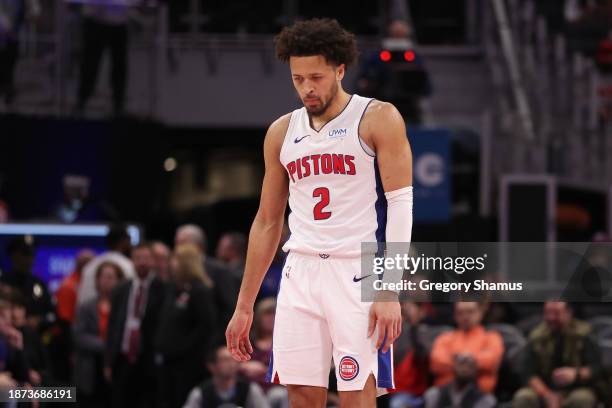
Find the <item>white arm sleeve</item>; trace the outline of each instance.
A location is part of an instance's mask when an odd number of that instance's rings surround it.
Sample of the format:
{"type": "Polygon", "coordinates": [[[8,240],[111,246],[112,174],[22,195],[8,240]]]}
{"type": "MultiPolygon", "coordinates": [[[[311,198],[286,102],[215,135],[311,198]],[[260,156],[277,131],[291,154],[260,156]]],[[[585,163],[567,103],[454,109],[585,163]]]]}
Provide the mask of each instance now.
{"type": "MultiPolygon", "coordinates": [[[[387,200],[386,250],[386,257],[393,258],[397,255],[402,257],[408,254],[413,222],[413,186],[407,187],[385,193],[387,200]]],[[[403,269],[394,269],[385,270],[382,279],[383,283],[392,283],[396,284],[402,281],[404,272],[403,269]]],[[[399,295],[399,290],[391,290],[392,291],[399,295]]]]}
{"type": "Polygon", "coordinates": [[[387,214],[386,237],[386,242],[398,242],[409,243],[411,240],[411,236],[413,220],[413,186],[407,187],[385,193],[387,201],[387,214]]]}

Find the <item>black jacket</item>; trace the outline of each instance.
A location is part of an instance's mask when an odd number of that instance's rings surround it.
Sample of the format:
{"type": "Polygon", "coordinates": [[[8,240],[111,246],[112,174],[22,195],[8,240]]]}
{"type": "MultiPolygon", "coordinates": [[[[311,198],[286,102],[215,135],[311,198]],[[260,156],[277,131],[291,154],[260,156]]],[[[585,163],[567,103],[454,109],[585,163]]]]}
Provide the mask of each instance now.
{"type": "Polygon", "coordinates": [[[183,288],[173,285],[169,289],[166,295],[156,339],[157,349],[162,356],[164,363],[169,363],[190,360],[195,364],[202,365],[204,352],[217,330],[217,312],[212,290],[208,288],[201,282],[196,280],[189,285],[183,288]]]}
{"type": "MultiPolygon", "coordinates": [[[[157,278],[154,278],[151,282],[147,292],[146,305],[141,323],[140,330],[141,335],[140,358],[147,367],[154,367],[154,343],[155,335],[159,325],[161,310],[167,290],[167,285],[157,278]]],[[[106,364],[111,366],[115,363],[117,358],[122,352],[122,343],[125,324],[127,319],[129,295],[134,281],[130,280],[121,284],[115,288],[112,295],[111,306],[111,310],[108,323],[106,349],[106,364]]]]}
{"type": "Polygon", "coordinates": [[[240,281],[235,272],[226,265],[215,259],[210,257],[206,257],[204,266],[207,272],[214,284],[213,292],[215,305],[218,313],[218,321],[219,327],[225,328],[232,316],[236,305],[240,285],[240,281]]]}

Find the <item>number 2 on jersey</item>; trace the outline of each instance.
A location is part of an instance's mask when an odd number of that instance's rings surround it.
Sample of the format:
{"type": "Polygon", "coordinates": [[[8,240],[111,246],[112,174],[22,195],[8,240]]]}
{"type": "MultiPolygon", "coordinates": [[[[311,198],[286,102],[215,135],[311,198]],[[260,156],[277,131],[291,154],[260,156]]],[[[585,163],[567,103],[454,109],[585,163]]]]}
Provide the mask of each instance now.
{"type": "Polygon", "coordinates": [[[328,188],[324,187],[319,187],[313,190],[313,198],[320,197],[320,201],[314,206],[313,213],[315,220],[324,220],[330,218],[332,213],[329,211],[324,211],[324,208],[328,206],[330,202],[330,193],[328,188]]]}

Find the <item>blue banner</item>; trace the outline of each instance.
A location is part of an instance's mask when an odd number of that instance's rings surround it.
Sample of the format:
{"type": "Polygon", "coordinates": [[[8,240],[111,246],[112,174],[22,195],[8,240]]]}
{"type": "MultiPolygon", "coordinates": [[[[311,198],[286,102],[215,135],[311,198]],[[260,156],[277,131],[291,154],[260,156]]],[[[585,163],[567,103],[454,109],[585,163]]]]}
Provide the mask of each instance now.
{"type": "Polygon", "coordinates": [[[414,222],[419,223],[441,223],[450,221],[451,209],[451,179],[450,166],[451,162],[450,139],[450,132],[445,129],[417,129],[411,128],[408,132],[413,154],[414,216],[414,222]]]}

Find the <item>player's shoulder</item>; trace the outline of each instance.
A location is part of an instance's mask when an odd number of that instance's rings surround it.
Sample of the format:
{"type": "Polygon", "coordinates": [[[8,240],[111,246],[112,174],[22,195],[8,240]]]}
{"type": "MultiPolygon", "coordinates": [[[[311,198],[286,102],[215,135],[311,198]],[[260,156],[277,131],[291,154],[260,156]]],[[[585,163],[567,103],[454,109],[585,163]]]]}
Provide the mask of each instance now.
{"type": "Polygon", "coordinates": [[[368,105],[363,115],[359,128],[359,132],[366,142],[371,142],[378,134],[385,135],[396,132],[405,133],[405,123],[401,114],[395,106],[391,103],[374,99],[368,105]]]}
{"type": "Polygon", "coordinates": [[[290,120],[292,112],[285,114],[273,121],[270,125],[267,131],[265,139],[265,144],[276,149],[280,149],[282,145],[289,126],[290,120]]]}
{"type": "Polygon", "coordinates": [[[392,103],[375,99],[373,99],[368,105],[364,113],[363,120],[374,121],[378,122],[379,121],[385,123],[390,120],[394,121],[399,120],[403,120],[401,115],[396,107],[392,103]]]}

